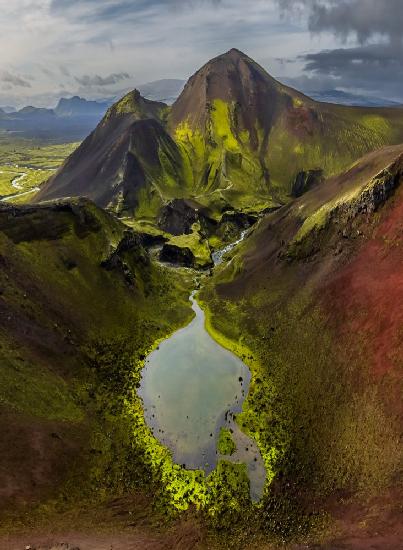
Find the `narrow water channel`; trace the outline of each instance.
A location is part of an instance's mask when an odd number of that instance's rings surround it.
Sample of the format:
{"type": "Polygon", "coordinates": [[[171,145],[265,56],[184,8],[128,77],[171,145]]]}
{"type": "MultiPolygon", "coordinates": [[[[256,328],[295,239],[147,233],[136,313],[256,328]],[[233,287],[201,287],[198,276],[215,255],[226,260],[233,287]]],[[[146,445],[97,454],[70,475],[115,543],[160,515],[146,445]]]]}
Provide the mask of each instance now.
{"type": "Polygon", "coordinates": [[[175,462],[189,469],[202,469],[208,474],[214,469],[220,459],[246,463],[248,468],[252,499],[257,502],[262,496],[265,479],[265,470],[263,461],[256,443],[242,432],[234,421],[232,416],[241,412],[243,402],[248,392],[251,374],[248,368],[237,356],[220,346],[208,333],[205,328],[205,314],[196,301],[193,293],[191,297],[192,307],[196,315],[191,323],[160,344],[159,348],[152,352],[147,359],[142,374],[142,379],[139,394],[143,400],[146,420],[156,438],[171,450],[175,462]],[[222,427],[231,428],[237,449],[231,457],[223,457],[218,454],[217,445],[219,434],[222,427]]]}

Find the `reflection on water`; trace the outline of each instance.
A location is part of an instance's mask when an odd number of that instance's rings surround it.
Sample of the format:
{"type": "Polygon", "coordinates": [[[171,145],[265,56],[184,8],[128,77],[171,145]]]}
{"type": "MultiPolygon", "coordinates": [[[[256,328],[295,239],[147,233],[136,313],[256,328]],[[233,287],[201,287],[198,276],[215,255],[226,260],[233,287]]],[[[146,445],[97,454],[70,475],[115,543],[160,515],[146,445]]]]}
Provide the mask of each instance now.
{"type": "Polygon", "coordinates": [[[204,313],[192,295],[191,302],[196,315],[191,323],[160,344],[159,348],[152,352],[147,359],[142,375],[142,380],[139,393],[143,400],[146,420],[156,438],[171,450],[176,463],[184,465],[190,469],[202,469],[208,473],[212,471],[220,458],[247,463],[251,482],[251,495],[254,500],[258,500],[262,494],[265,477],[264,465],[259,451],[254,441],[244,434],[233,420],[233,415],[241,412],[243,402],[249,389],[250,372],[246,365],[236,356],[216,343],[204,328],[204,313]],[[231,457],[220,457],[217,453],[217,442],[220,430],[223,426],[231,428],[238,451],[231,457]]]}

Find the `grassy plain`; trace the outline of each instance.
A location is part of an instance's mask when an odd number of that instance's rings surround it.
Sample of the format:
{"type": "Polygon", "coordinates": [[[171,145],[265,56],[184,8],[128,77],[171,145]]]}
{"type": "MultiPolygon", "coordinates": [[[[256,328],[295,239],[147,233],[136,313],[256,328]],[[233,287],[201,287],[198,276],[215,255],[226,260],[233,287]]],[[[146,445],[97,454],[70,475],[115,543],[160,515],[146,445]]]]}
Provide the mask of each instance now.
{"type": "Polygon", "coordinates": [[[55,171],[77,147],[80,143],[53,144],[55,143],[13,137],[6,133],[0,133],[0,197],[6,198],[7,202],[25,202],[40,185],[53,175],[55,171]]]}

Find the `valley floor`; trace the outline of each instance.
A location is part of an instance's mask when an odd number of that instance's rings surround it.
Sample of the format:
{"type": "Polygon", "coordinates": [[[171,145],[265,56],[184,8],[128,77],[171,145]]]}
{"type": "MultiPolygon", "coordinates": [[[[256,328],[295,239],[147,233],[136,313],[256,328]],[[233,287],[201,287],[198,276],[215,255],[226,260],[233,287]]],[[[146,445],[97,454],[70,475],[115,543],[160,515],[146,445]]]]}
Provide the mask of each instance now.
{"type": "MultiPolygon", "coordinates": [[[[141,236],[85,199],[35,206],[0,205],[0,434],[0,550],[91,550],[142,549],[275,550],[288,547],[272,541],[274,536],[302,541],[288,549],[359,550],[400,550],[403,539],[401,421],[402,311],[402,265],[403,159],[399,152],[398,160],[379,176],[378,158],[368,157],[362,167],[370,172],[369,185],[358,189],[352,200],[329,205],[323,217],[322,197],[314,190],[263,220],[206,282],[200,294],[214,335],[238,346],[239,356],[255,365],[251,389],[240,423],[260,444],[272,481],[261,507],[252,507],[229,477],[218,478],[204,493],[191,473],[174,465],[165,450],[149,434],[137,393],[144,360],[155,344],[191,320],[189,293],[194,286],[194,273],[171,270],[149,259],[141,236]],[[182,510],[181,519],[169,523],[161,511],[182,510]],[[207,510],[203,517],[194,512],[195,505],[207,510]]],[[[329,182],[342,190],[352,175],[329,182]]]]}

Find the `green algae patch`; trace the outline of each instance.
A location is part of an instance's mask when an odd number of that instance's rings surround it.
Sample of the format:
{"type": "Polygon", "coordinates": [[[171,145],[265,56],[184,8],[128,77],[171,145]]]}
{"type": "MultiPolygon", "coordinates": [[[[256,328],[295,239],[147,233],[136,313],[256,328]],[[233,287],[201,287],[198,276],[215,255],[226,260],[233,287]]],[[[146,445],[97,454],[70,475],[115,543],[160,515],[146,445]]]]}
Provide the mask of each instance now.
{"type": "Polygon", "coordinates": [[[222,455],[230,456],[234,454],[236,450],[236,445],[232,437],[231,431],[228,429],[223,427],[220,431],[217,447],[218,452],[222,455]]]}

